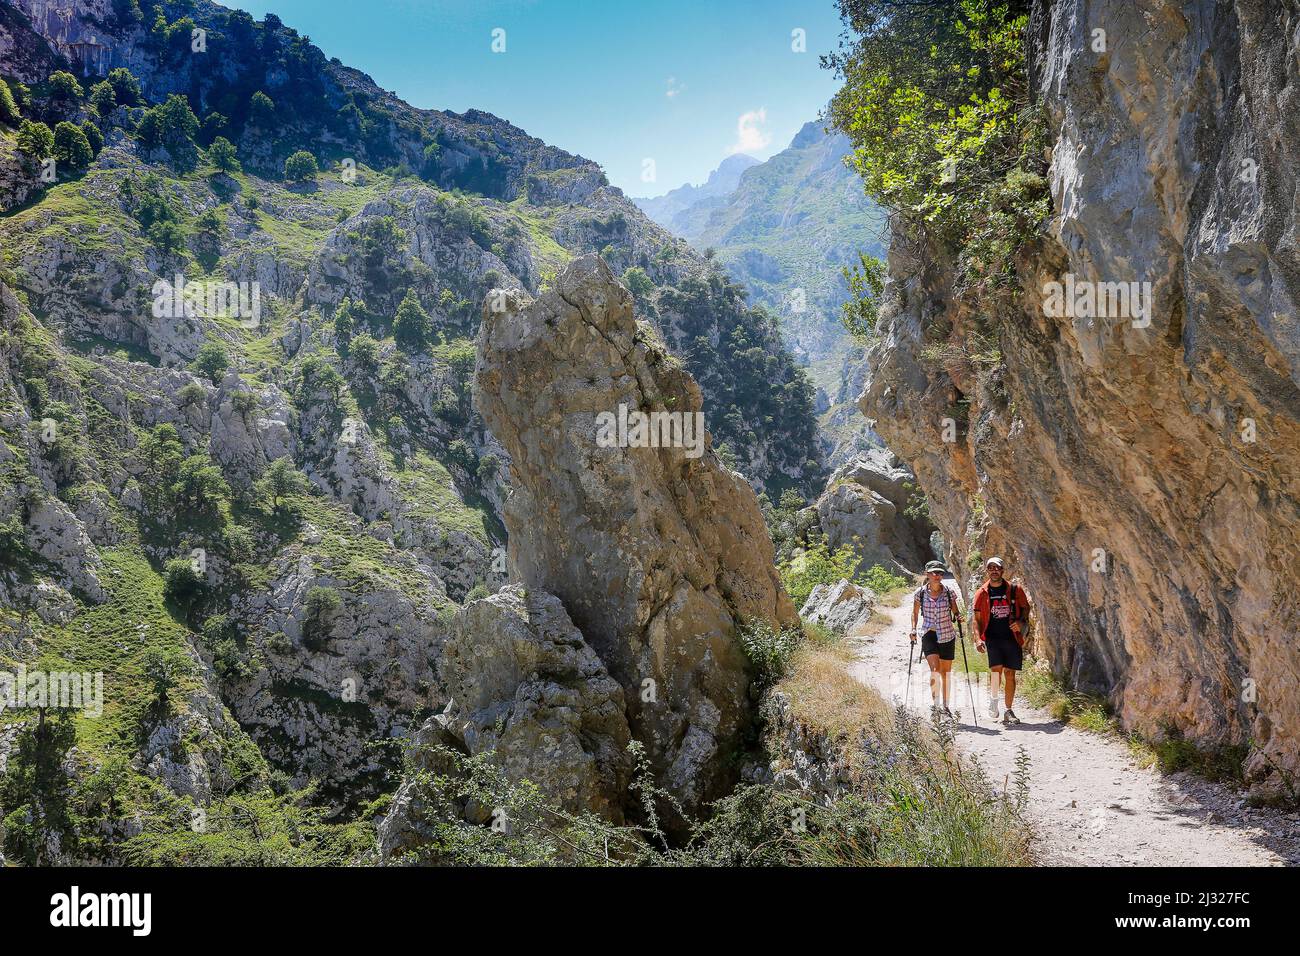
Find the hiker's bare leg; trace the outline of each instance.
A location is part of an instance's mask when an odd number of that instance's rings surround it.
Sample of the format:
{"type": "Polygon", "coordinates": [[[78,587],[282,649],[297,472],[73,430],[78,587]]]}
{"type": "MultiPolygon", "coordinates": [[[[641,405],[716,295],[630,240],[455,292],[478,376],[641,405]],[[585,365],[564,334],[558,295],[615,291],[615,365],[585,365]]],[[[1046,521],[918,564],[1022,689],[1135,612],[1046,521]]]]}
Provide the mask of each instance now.
{"type": "Polygon", "coordinates": [[[938,674],[940,662],[939,654],[929,654],[926,658],[930,671],[930,686],[932,698],[932,705],[937,704],[939,697],[939,678],[938,674]]]}
{"type": "Polygon", "coordinates": [[[942,681],[942,697],[944,707],[948,707],[950,700],[950,673],[953,662],[945,660],[940,660],[939,665],[939,670],[942,681]]]}
{"type": "Polygon", "coordinates": [[[989,684],[989,695],[991,699],[996,700],[998,696],[1002,672],[1003,668],[1002,665],[994,665],[990,667],[989,684]]]}
{"type": "Polygon", "coordinates": [[[1004,689],[1004,700],[1006,708],[1012,709],[1016,685],[1016,671],[1008,668],[1004,669],[1005,680],[1004,689]]]}

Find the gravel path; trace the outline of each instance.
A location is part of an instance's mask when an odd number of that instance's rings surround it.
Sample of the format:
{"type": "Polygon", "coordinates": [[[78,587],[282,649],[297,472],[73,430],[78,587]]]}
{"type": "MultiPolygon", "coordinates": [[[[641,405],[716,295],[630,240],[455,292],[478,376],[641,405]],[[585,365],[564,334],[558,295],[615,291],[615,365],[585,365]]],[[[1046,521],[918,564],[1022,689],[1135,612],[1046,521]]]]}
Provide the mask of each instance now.
{"type": "MultiPolygon", "coordinates": [[[[1255,866],[1300,864],[1300,814],[1246,807],[1243,795],[1190,774],[1165,775],[1138,767],[1122,741],[1070,727],[1018,699],[1014,708],[1023,723],[1008,728],[993,722],[986,709],[986,685],[974,687],[979,726],[972,721],[965,674],[953,671],[951,689],[953,710],[959,713],[957,740],[963,752],[976,756],[1000,790],[1014,769],[1017,750],[1022,745],[1030,757],[1031,798],[1027,816],[1037,833],[1040,860],[1047,865],[1255,866]]],[[[873,637],[863,638],[851,674],[897,703],[904,698],[910,605],[906,600],[898,607],[877,609],[889,617],[888,626],[873,637]]],[[[913,710],[929,716],[928,666],[913,661],[910,701],[913,710]]]]}

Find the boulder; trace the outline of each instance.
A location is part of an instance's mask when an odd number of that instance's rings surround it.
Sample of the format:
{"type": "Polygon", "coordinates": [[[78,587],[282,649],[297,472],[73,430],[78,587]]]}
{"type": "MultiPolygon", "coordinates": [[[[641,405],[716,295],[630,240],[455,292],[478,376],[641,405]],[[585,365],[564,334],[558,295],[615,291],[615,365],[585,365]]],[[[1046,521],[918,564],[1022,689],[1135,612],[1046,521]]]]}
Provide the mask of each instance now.
{"type": "Polygon", "coordinates": [[[820,584],[814,588],[800,612],[800,616],[811,623],[823,625],[837,634],[854,636],[869,619],[877,596],[868,589],[860,588],[847,580],[842,579],[834,585],[820,584]]]}
{"type": "Polygon", "coordinates": [[[875,565],[917,572],[931,556],[930,539],[933,528],[926,517],[913,518],[907,515],[910,499],[917,491],[912,473],[886,448],[872,448],[836,470],[814,507],[819,525],[831,550],[848,545],[858,557],[858,572],[865,571],[875,565]]]}
{"type": "Polygon", "coordinates": [[[630,766],[626,749],[631,737],[625,712],[623,690],[573,624],[558,597],[510,585],[490,597],[470,603],[456,615],[436,667],[448,703],[443,715],[445,725],[471,756],[490,751],[511,780],[530,780],[551,800],[568,810],[591,810],[617,822],[622,820],[622,800],[630,766]]]}

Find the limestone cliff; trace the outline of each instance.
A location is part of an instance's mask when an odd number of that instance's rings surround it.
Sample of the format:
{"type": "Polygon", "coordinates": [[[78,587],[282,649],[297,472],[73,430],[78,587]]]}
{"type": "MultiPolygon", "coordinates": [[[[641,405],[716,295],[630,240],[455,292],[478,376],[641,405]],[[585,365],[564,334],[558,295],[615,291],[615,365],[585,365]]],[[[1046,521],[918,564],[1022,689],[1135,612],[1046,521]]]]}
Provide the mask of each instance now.
{"type": "Polygon", "coordinates": [[[721,465],[706,442],[696,457],[689,447],[624,447],[601,440],[598,418],[602,413],[668,411],[693,419],[703,404],[699,387],[633,315],[633,298],[599,257],[585,255],[556,278],[555,288],[533,300],[516,291],[489,294],[479,335],[475,401],[488,426],[510,454],[514,490],[504,509],[512,577],[559,597],[578,628],[625,690],[631,732],[644,743],[659,779],[691,809],[727,783],[727,756],[747,724],[750,711],[745,661],[734,631],[748,622],[793,623],[797,618],[773,568],[773,550],[753,493],[742,477],[721,465]]]}
{"type": "Polygon", "coordinates": [[[1297,169],[1300,165],[1300,10],[1294,2],[1156,3],[1146,9],[1118,0],[1037,4],[1031,24],[1030,74],[1050,124],[1053,216],[1018,260],[1019,306],[996,316],[994,336],[1003,361],[991,370],[966,362],[988,317],[954,292],[947,254],[907,235],[893,243],[882,338],[872,350],[862,408],[893,449],[912,464],[957,561],[1003,551],[1034,594],[1041,619],[1039,650],[1077,687],[1109,694],[1125,726],[1153,735],[1177,731],[1203,745],[1250,744],[1247,772],[1259,796],[1294,796],[1291,774],[1300,768],[1300,657],[1295,569],[1300,558],[1300,261],[1296,244],[1297,169]],[[1051,283],[1149,283],[1150,312],[1065,318],[1052,316],[1051,283]],[[1097,29],[1109,39],[1097,53],[1097,29]]]}

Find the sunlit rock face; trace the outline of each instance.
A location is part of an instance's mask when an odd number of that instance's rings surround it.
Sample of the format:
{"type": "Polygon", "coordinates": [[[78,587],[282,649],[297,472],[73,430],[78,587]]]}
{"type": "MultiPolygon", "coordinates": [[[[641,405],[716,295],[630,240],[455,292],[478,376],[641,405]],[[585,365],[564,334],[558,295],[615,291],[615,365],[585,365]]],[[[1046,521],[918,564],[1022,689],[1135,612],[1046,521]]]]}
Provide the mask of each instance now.
{"type": "Polygon", "coordinates": [[[514,491],[505,508],[512,577],[558,596],[575,624],[624,690],[632,735],[643,741],[660,782],[692,810],[730,783],[729,754],[751,718],[745,659],[734,632],[747,622],[794,623],[797,616],[774,571],[772,546],[753,492],[743,478],[722,466],[705,440],[676,447],[624,447],[601,438],[600,416],[627,409],[672,411],[693,420],[702,407],[701,390],[659,343],[652,330],[634,319],[632,297],[599,257],[576,258],[535,301],[516,291],[488,295],[478,347],[476,402],[489,427],[510,455],[514,491]]]}
{"type": "Polygon", "coordinates": [[[1053,142],[1050,178],[1055,214],[1018,261],[1022,307],[995,317],[994,330],[1005,363],[980,378],[959,363],[923,362],[922,342],[969,343],[979,312],[953,294],[950,261],[942,251],[899,241],[891,253],[890,304],[861,404],[889,445],[915,469],[957,562],[1003,552],[1036,599],[1038,646],[1059,672],[1080,688],[1108,693],[1126,726],[1157,737],[1174,730],[1203,745],[1250,744],[1247,772],[1258,796],[1286,796],[1285,775],[1300,766],[1300,655],[1296,591],[1300,558],[1300,263],[1295,232],[1300,140],[1300,14],[1283,4],[1256,2],[1139,5],[1065,0],[1034,11],[1030,74],[1046,105],[1053,142]]]}

